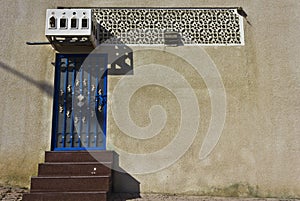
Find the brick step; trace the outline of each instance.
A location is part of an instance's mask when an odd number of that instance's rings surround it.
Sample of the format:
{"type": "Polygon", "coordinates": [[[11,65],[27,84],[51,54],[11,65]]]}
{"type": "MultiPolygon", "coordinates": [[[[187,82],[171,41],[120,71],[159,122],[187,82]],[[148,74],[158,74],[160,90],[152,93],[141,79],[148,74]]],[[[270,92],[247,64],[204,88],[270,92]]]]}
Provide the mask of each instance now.
{"type": "Polygon", "coordinates": [[[77,163],[71,162],[64,163],[60,162],[55,163],[51,163],[47,163],[39,164],[38,175],[39,176],[44,177],[75,176],[111,176],[112,170],[111,171],[112,163],[110,162],[105,162],[101,163],[97,162],[81,162],[77,163]]]}
{"type": "Polygon", "coordinates": [[[100,191],[104,191],[109,192],[111,188],[111,178],[108,176],[63,176],[59,177],[32,177],[31,180],[31,188],[30,192],[32,193],[37,192],[83,192],[100,191]]]}
{"type": "Polygon", "coordinates": [[[45,154],[45,162],[112,162],[114,157],[114,152],[112,151],[65,151],[59,152],[47,151],[45,154]]]}
{"type": "Polygon", "coordinates": [[[108,197],[107,192],[99,191],[97,192],[55,192],[29,193],[23,194],[23,196],[22,200],[25,201],[85,201],[83,200],[90,201],[106,201],[108,197]]]}

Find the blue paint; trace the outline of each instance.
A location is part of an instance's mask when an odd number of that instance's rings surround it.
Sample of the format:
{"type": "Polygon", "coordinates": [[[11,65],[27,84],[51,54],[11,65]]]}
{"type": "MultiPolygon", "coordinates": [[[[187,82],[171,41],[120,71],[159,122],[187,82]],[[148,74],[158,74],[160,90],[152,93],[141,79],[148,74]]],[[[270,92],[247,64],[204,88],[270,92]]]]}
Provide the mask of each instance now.
{"type": "MultiPolygon", "coordinates": [[[[78,134],[78,147],[81,147],[81,138],[82,122],[82,116],[83,118],[82,113],[80,109],[79,117],[79,121],[78,134]]],[[[79,72],[81,73],[79,73],[80,75],[80,81],[79,79],[80,85],[79,83],[80,87],[80,95],[82,95],[83,87],[83,70],[81,65],[79,72]]]]}
{"type": "Polygon", "coordinates": [[[64,95],[63,109],[63,113],[65,118],[63,118],[63,122],[62,139],[62,147],[65,147],[66,130],[67,118],[66,119],[67,113],[67,102],[66,104],[67,97],[67,93],[68,77],[68,60],[67,58],[65,65],[66,65],[66,69],[64,73],[65,74],[64,77],[64,86],[63,88],[64,92],[63,96],[64,95]]]}
{"type": "MultiPolygon", "coordinates": [[[[88,90],[87,88],[88,102],[88,110],[90,110],[91,96],[91,86],[89,85],[91,85],[90,81],[91,83],[91,79],[90,70],[91,66],[88,66],[88,73],[87,77],[88,76],[87,84],[88,90]]],[[[88,133],[89,135],[90,131],[90,115],[87,115],[86,130],[87,135],[86,136],[86,141],[85,145],[89,147],[90,143],[88,142],[90,141],[88,133]]]]}
{"type": "Polygon", "coordinates": [[[82,68],[76,68],[79,64],[85,60],[88,55],[74,54],[56,54],[55,77],[55,85],[53,111],[52,134],[52,139],[51,146],[53,151],[90,150],[106,150],[106,138],[107,98],[107,55],[103,54],[99,54],[89,55],[95,62],[90,66],[89,66],[87,71],[83,71],[82,68]],[[84,106],[80,107],[75,115],[74,110],[79,101],[75,92],[79,90],[79,95],[84,96],[84,106]],[[91,121],[90,116],[91,111],[97,117],[95,122],[91,121]],[[62,70],[63,60],[65,61],[66,69],[64,73],[62,70]],[[102,111],[98,111],[99,104],[103,106],[102,111]],[[87,83],[83,85],[84,77],[87,77],[87,83]],[[74,66],[67,64],[74,60],[74,66]],[[100,86],[102,90],[102,94],[98,94],[99,89],[100,86]],[[63,106],[63,111],[58,110],[60,105],[63,106]],[[102,143],[97,143],[101,137],[102,139],[102,143]],[[84,131],[86,133],[84,139],[82,136],[84,131]],[[63,94],[59,94],[61,89],[63,90],[63,94]],[[72,112],[67,116],[67,111],[72,112]],[[83,123],[84,116],[86,116],[85,122],[83,123]],[[79,86],[75,86],[77,82],[79,82],[79,86]],[[73,85],[69,88],[70,92],[68,89],[68,85],[73,85]],[[97,75],[91,74],[95,71],[97,75]],[[77,122],[74,123],[76,115],[77,122]],[[92,76],[97,76],[93,80],[92,76]],[[79,79],[75,77],[79,75],[79,79]],[[85,143],[81,143],[83,139],[85,143]],[[76,126],[78,129],[76,132],[76,126]]]}
{"type": "MultiPolygon", "coordinates": [[[[97,132],[98,134],[98,129],[97,118],[95,118],[94,127],[94,147],[97,147],[97,143],[98,137],[97,132]]],[[[99,105],[98,96],[97,98],[99,87],[97,83],[94,94],[95,98],[94,112],[95,111],[99,110],[98,109],[98,103],[99,105]]],[[[98,64],[97,66],[96,64],[96,74],[98,74],[99,68],[98,64]]],[[[97,75],[96,78],[95,82],[98,83],[99,81],[99,79],[97,75]]]]}
{"type": "MultiPolygon", "coordinates": [[[[74,67],[72,71],[72,100],[76,99],[75,98],[75,87],[76,71],[76,62],[74,62],[74,67]]],[[[74,146],[75,142],[74,141],[74,112],[72,112],[71,117],[71,126],[70,141],[73,146],[74,146]]],[[[74,111],[74,101],[72,101],[72,111],[74,111]]]]}

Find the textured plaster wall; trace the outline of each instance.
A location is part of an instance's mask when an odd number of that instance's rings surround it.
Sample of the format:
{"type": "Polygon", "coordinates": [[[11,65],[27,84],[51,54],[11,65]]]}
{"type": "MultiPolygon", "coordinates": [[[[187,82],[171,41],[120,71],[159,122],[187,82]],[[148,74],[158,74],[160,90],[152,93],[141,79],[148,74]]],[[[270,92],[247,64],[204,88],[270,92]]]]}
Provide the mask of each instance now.
{"type": "MultiPolygon", "coordinates": [[[[0,52],[1,90],[0,103],[0,184],[28,186],[30,176],[37,173],[37,163],[43,161],[44,151],[50,149],[54,69],[51,64],[54,60],[54,51],[49,46],[26,46],[25,41],[45,41],[44,32],[45,9],[60,6],[69,6],[100,7],[105,6],[148,7],[206,7],[241,6],[246,10],[251,26],[245,22],[245,47],[207,47],[203,48],[187,47],[172,48],[172,52],[180,54],[181,48],[188,50],[197,57],[197,51],[205,50],[217,67],[225,87],[227,104],[225,125],[220,139],[215,149],[205,160],[199,160],[199,152],[208,128],[212,110],[209,89],[202,78],[198,76],[188,62],[173,55],[163,48],[148,50],[135,49],[134,58],[135,70],[146,64],[157,63],[165,65],[181,74],[193,88],[197,97],[201,114],[200,126],[195,139],[188,151],[175,163],[167,168],[154,173],[142,175],[131,175],[139,181],[142,192],[221,195],[226,196],[255,196],[300,197],[299,183],[300,179],[300,104],[299,35],[300,27],[299,18],[300,2],[296,0],[281,1],[277,0],[232,0],[148,1],[129,0],[123,1],[108,0],[104,1],[66,1],[36,1],[22,0],[8,1],[1,0],[0,14],[1,40],[0,52]]],[[[127,151],[135,153],[147,153],[159,150],[170,142],[176,134],[180,120],[180,105],[173,93],[160,86],[154,85],[141,88],[133,95],[128,106],[132,120],[139,126],[149,125],[149,110],[152,105],[159,104],[163,106],[168,116],[164,129],[151,140],[136,140],[123,134],[116,125],[110,107],[108,113],[108,147],[118,146],[127,151]]],[[[122,76],[109,76],[109,105],[118,104],[112,97],[113,90],[122,76]]],[[[120,183],[119,190],[124,186],[120,183]]],[[[126,167],[126,160],[122,163],[126,167]]]]}
{"type": "Polygon", "coordinates": [[[49,149],[50,132],[51,128],[52,101],[53,67],[51,64],[54,53],[50,47],[30,47],[25,44],[26,41],[44,41],[44,9],[49,6],[31,3],[24,1],[1,1],[0,24],[1,30],[0,39],[1,43],[0,50],[0,74],[1,92],[0,103],[1,101],[0,116],[0,173],[1,183],[24,186],[29,184],[29,175],[36,172],[37,168],[37,163],[43,160],[43,151],[49,149]]]}

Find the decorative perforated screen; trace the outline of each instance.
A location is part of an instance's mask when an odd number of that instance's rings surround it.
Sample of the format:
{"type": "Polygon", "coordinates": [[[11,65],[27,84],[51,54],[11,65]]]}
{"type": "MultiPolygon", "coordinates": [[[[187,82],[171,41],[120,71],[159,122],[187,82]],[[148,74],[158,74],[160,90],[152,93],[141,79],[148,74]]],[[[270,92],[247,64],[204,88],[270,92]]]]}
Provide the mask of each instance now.
{"type": "Polygon", "coordinates": [[[122,43],[130,45],[159,45],[165,43],[165,32],[177,32],[180,38],[181,43],[185,45],[244,45],[243,22],[243,18],[238,14],[236,9],[225,8],[223,9],[199,9],[195,8],[187,9],[175,8],[177,9],[137,8],[98,8],[94,10],[94,15],[100,26],[100,40],[102,37],[102,43],[109,39],[109,43],[122,43]]]}

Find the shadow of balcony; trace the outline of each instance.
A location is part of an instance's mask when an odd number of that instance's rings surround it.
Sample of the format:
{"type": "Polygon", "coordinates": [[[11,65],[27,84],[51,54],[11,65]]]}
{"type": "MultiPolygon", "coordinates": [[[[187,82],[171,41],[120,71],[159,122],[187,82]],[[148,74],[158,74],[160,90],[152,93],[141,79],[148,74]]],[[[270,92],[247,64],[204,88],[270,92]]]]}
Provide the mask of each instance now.
{"type": "Polygon", "coordinates": [[[28,75],[24,74],[17,70],[5,63],[1,61],[0,62],[0,69],[2,69],[7,72],[16,76],[21,79],[22,79],[31,84],[37,88],[41,91],[47,96],[52,98],[53,96],[53,86],[44,81],[39,81],[34,79],[28,75]]]}

